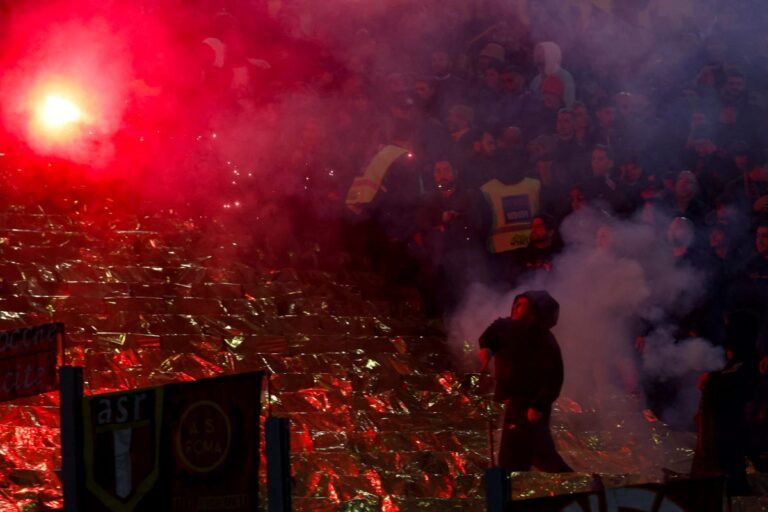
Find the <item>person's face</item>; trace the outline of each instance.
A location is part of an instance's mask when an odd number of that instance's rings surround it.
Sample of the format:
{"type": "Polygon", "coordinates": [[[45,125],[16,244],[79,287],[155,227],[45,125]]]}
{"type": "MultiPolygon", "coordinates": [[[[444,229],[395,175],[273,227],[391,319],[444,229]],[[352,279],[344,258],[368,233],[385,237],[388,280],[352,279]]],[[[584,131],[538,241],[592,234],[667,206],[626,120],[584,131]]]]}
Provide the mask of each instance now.
{"type": "Polygon", "coordinates": [[[693,145],[697,155],[702,157],[710,155],[715,152],[717,148],[713,141],[709,139],[703,138],[694,141],[693,145]]]}
{"type": "Polygon", "coordinates": [[[596,117],[598,122],[601,127],[606,128],[612,127],[615,121],[615,109],[612,107],[604,107],[599,109],[596,113],[596,117]]]}
{"type": "Polygon", "coordinates": [[[709,244],[712,249],[720,248],[724,246],[726,241],[725,233],[719,229],[715,229],[710,233],[709,244]]]}
{"type": "Polygon", "coordinates": [[[503,73],[501,78],[503,90],[511,94],[518,94],[522,89],[523,83],[522,76],[517,73],[508,71],[508,72],[503,73]]]}
{"type": "Polygon", "coordinates": [[[432,89],[428,83],[424,81],[420,81],[415,84],[415,92],[421,99],[426,101],[432,98],[433,93],[432,89]]]}
{"type": "Polygon", "coordinates": [[[637,163],[633,162],[629,162],[621,165],[621,171],[625,181],[631,183],[635,183],[641,178],[643,171],[641,167],[637,163]]]}
{"type": "Polygon", "coordinates": [[[574,128],[574,120],[572,114],[568,112],[560,112],[557,117],[556,128],[557,133],[560,138],[567,139],[573,136],[574,128]]]}
{"type": "Polygon", "coordinates": [[[446,74],[450,71],[450,61],[447,53],[443,52],[433,52],[431,60],[433,73],[438,76],[442,76],[446,74]]]}
{"type": "Polygon", "coordinates": [[[733,124],[737,123],[738,113],[737,109],[731,106],[723,106],[720,110],[720,122],[724,124],[733,124]]]}
{"type": "Polygon", "coordinates": [[[744,92],[746,88],[745,78],[738,76],[732,76],[728,77],[725,85],[725,90],[727,94],[733,97],[741,96],[744,92]]]}
{"type": "Polygon", "coordinates": [[[519,128],[514,127],[510,127],[505,130],[499,143],[506,147],[517,148],[522,145],[522,134],[519,128]]]}
{"type": "Polygon", "coordinates": [[[433,173],[434,181],[438,188],[443,189],[451,188],[451,187],[455,182],[455,172],[450,162],[446,161],[437,161],[434,166],[433,173]]]}
{"type": "Polygon", "coordinates": [[[484,154],[489,156],[494,154],[496,150],[496,143],[495,139],[493,135],[487,132],[484,132],[479,143],[480,151],[484,154]]]}
{"type": "Polygon", "coordinates": [[[468,126],[464,118],[455,110],[451,109],[448,114],[447,119],[447,124],[450,131],[454,132],[468,128],[468,126]]]}
{"type": "Polygon", "coordinates": [[[574,115],[574,123],[576,127],[583,128],[587,128],[589,125],[589,118],[587,108],[584,106],[578,106],[573,109],[574,115]]]}
{"type": "Polygon", "coordinates": [[[724,225],[728,225],[732,223],[732,216],[733,212],[731,207],[725,203],[721,203],[716,206],[715,212],[716,214],[716,220],[717,224],[724,225]]]}
{"type": "Polygon", "coordinates": [[[499,72],[496,68],[492,67],[487,67],[484,72],[484,80],[487,87],[493,90],[499,90],[501,85],[500,80],[500,76],[499,72]]]}
{"type": "Polygon", "coordinates": [[[688,174],[682,174],[678,176],[675,185],[675,195],[680,198],[692,198],[696,193],[696,183],[694,178],[688,174]]]}
{"type": "Polygon", "coordinates": [[[768,227],[762,226],[758,228],[756,234],[755,243],[757,251],[762,257],[768,258],[768,227]]]}
{"type": "Polygon", "coordinates": [[[592,171],[594,176],[606,176],[608,173],[613,163],[608,156],[605,150],[601,149],[595,149],[592,153],[591,165],[592,171]]]}
{"type": "Polygon", "coordinates": [[[682,219],[676,218],[669,225],[667,233],[667,238],[670,243],[677,246],[690,246],[692,239],[692,234],[690,231],[690,226],[682,219]]]}
{"type": "Polygon", "coordinates": [[[582,209],[585,205],[585,197],[583,193],[580,189],[575,188],[569,191],[570,205],[572,211],[576,211],[582,209]]]}
{"type": "Polygon", "coordinates": [[[521,321],[530,320],[532,316],[530,300],[526,297],[518,297],[514,302],[511,309],[511,319],[515,321],[521,321]]]}
{"type": "Polygon", "coordinates": [[[552,232],[548,230],[546,225],[540,217],[537,217],[533,219],[531,226],[530,239],[531,243],[540,243],[549,241],[551,237],[552,232]]]}

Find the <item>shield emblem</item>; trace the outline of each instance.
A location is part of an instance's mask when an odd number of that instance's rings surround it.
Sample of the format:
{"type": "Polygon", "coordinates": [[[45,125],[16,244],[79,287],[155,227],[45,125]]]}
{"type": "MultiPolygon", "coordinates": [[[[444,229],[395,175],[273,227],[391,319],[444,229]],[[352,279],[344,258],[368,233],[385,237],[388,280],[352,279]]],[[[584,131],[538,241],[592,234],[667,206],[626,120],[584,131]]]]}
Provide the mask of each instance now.
{"type": "Polygon", "coordinates": [[[108,510],[126,512],[132,512],[157,482],[160,472],[160,448],[162,428],[162,388],[148,388],[127,392],[113,393],[83,398],[83,418],[85,482],[87,490],[108,510]]]}

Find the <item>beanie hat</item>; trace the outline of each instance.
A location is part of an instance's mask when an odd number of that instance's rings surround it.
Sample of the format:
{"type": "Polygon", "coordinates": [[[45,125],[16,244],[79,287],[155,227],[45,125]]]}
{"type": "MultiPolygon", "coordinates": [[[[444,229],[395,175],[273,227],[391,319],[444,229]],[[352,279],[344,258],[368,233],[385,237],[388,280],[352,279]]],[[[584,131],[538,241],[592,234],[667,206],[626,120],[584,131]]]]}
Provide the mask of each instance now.
{"type": "Polygon", "coordinates": [[[504,47],[499,44],[495,43],[488,43],[483,49],[478,56],[484,57],[488,57],[501,62],[505,61],[505,52],[504,47]]]}

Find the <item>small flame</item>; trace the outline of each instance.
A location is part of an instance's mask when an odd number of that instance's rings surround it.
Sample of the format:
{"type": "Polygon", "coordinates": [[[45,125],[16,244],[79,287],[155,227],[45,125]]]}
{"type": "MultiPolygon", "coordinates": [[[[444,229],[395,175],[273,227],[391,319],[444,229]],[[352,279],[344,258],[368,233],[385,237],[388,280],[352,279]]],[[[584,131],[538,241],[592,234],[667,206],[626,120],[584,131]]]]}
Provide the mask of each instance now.
{"type": "Polygon", "coordinates": [[[42,123],[52,129],[58,129],[66,125],[78,122],[82,119],[82,111],[71,101],[62,97],[53,95],[49,95],[45,99],[40,109],[39,114],[42,123]]]}

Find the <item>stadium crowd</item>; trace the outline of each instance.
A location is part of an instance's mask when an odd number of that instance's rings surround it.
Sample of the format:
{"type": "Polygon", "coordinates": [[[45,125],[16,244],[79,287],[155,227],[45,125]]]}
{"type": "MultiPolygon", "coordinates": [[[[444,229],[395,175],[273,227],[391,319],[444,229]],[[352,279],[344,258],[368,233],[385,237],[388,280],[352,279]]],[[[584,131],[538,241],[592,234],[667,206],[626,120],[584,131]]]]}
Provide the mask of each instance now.
{"type": "MultiPolygon", "coordinates": [[[[562,221],[574,212],[591,207],[607,218],[595,235],[595,245],[610,244],[610,219],[629,219],[652,226],[678,263],[701,271],[707,290],[692,311],[680,315],[678,337],[703,337],[727,350],[726,367],[701,378],[700,446],[694,468],[704,473],[717,466],[729,473],[731,492],[745,492],[746,456],[758,469],[767,470],[768,382],[768,134],[768,39],[762,29],[768,19],[768,9],[752,0],[662,1],[520,0],[513,2],[427,2],[422,10],[402,1],[375,15],[376,24],[345,20],[345,39],[334,34],[322,15],[285,2],[277,17],[296,31],[315,31],[331,50],[314,62],[303,93],[327,107],[299,112],[300,123],[287,125],[276,145],[281,158],[276,166],[292,183],[280,193],[296,237],[326,241],[332,235],[369,260],[392,281],[417,285],[430,316],[449,315],[458,306],[470,281],[511,289],[529,272],[550,272],[566,247],[559,232],[562,221]]],[[[640,331],[636,350],[645,350],[640,331]]]]}

